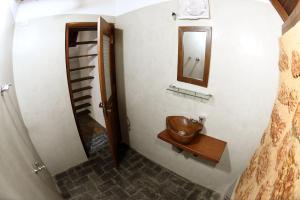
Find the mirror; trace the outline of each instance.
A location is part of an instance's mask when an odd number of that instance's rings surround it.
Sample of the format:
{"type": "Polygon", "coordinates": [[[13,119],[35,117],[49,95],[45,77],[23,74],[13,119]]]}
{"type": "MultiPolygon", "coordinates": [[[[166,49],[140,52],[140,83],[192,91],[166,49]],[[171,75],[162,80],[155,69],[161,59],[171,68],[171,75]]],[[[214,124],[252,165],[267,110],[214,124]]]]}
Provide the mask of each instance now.
{"type": "Polygon", "coordinates": [[[211,45],[212,27],[198,27],[192,27],[179,27],[178,62],[178,71],[177,80],[180,81],[205,87],[207,87],[208,83],[210,63],[211,51],[211,45]]]}

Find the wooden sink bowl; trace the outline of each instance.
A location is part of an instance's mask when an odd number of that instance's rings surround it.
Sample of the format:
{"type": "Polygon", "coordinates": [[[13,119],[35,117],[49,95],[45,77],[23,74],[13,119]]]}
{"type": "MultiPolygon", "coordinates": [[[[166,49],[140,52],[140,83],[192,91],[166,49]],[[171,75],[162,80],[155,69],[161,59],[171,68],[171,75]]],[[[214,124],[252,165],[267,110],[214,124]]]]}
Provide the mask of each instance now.
{"type": "Polygon", "coordinates": [[[202,130],[203,126],[201,123],[197,122],[195,122],[183,116],[168,116],[166,119],[166,123],[168,131],[168,133],[172,139],[173,139],[179,143],[184,144],[188,144],[193,141],[193,140],[198,133],[202,130]]]}

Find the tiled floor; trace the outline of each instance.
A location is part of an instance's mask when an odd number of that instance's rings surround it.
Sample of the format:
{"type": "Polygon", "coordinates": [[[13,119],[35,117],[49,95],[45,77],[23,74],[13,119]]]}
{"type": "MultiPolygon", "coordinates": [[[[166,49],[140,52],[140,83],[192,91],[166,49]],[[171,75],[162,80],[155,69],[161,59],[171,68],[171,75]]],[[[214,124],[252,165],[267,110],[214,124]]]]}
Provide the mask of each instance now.
{"type": "Polygon", "coordinates": [[[105,129],[105,128],[98,123],[98,122],[88,115],[77,116],[80,128],[81,131],[80,132],[85,146],[89,151],[91,140],[99,135],[104,134],[106,130],[105,129]]]}
{"type": "Polygon", "coordinates": [[[216,200],[220,199],[219,194],[201,186],[194,184],[170,171],[152,162],[133,150],[124,148],[124,154],[123,159],[118,170],[113,167],[107,145],[100,151],[91,157],[89,161],[56,176],[57,184],[61,191],[64,198],[74,200],[92,200],[96,199],[107,200],[216,200]]]}

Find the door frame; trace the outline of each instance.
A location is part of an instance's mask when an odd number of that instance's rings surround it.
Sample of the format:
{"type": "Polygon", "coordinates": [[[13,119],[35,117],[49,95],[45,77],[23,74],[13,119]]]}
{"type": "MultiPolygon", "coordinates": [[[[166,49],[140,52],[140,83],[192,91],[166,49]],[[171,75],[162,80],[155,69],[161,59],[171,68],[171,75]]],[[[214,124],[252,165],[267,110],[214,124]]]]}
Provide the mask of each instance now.
{"type": "Polygon", "coordinates": [[[73,99],[72,86],[70,74],[69,52],[70,33],[70,29],[74,29],[78,31],[85,30],[96,30],[98,33],[97,24],[99,23],[95,22],[72,22],[70,23],[66,23],[65,34],[65,50],[66,70],[68,86],[70,99],[72,108],[73,114],[78,132],[79,132],[79,136],[83,147],[85,151],[86,156],[89,157],[88,149],[87,148],[84,144],[84,142],[81,129],[80,128],[78,118],[76,114],[74,98],[73,99]]]}
{"type": "MultiPolygon", "coordinates": [[[[86,156],[89,157],[87,148],[84,144],[84,141],[82,136],[82,132],[79,125],[78,117],[76,116],[75,103],[73,100],[72,86],[70,74],[69,52],[70,34],[70,29],[74,29],[78,31],[87,30],[96,30],[98,35],[104,33],[100,33],[100,22],[72,22],[70,23],[66,23],[65,34],[65,54],[67,79],[70,99],[71,104],[74,118],[81,142],[85,151],[86,156]]],[[[119,116],[118,102],[117,93],[116,71],[115,60],[115,43],[114,24],[109,22],[109,27],[105,27],[112,29],[111,31],[113,39],[110,47],[113,51],[110,51],[111,57],[110,55],[111,72],[113,75],[111,81],[115,84],[112,87],[112,94],[115,96],[114,101],[116,112],[116,121],[117,127],[115,127],[117,131],[117,140],[120,144],[121,140],[121,132],[119,116]]],[[[99,52],[103,53],[101,46],[100,38],[98,38],[97,48],[98,50],[98,60],[99,82],[101,98],[102,101],[101,85],[103,85],[103,81],[105,81],[102,76],[102,72],[100,72],[101,68],[99,61],[99,57],[100,53],[99,52]]],[[[106,121],[105,119],[105,123],[107,123],[106,121]]],[[[100,19],[104,20],[103,18],[100,19]]],[[[107,130],[107,124],[106,127],[107,130]]]]}

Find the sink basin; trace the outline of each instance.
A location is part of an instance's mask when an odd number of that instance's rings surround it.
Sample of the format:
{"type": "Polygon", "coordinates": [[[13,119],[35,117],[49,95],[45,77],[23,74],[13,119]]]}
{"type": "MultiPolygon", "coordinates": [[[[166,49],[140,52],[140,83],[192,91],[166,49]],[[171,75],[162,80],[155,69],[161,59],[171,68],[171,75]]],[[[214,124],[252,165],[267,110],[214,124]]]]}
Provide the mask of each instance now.
{"type": "Polygon", "coordinates": [[[202,124],[196,121],[191,120],[183,116],[168,116],[166,119],[167,128],[168,130],[168,134],[177,142],[183,144],[189,144],[201,130],[202,130],[203,126],[202,124]]]}

